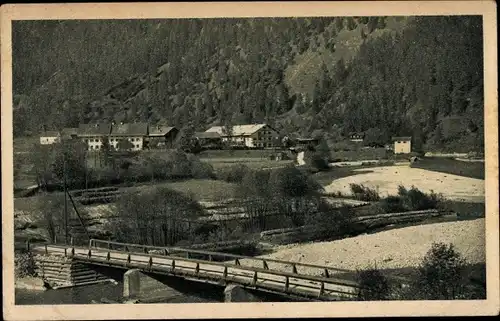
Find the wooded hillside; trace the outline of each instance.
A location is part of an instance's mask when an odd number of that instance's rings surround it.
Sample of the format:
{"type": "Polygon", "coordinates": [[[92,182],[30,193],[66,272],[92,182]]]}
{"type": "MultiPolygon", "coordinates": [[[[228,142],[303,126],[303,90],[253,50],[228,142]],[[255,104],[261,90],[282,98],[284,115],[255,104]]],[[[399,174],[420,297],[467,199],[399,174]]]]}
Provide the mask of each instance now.
{"type": "Polygon", "coordinates": [[[37,135],[45,124],[47,130],[76,125],[81,122],[131,121],[146,121],[202,130],[213,124],[237,124],[267,121],[286,132],[307,135],[322,133],[331,141],[339,140],[350,131],[366,132],[368,140],[379,142],[387,141],[391,135],[414,135],[417,145],[426,144],[427,149],[481,150],[483,145],[483,57],[481,17],[452,16],[448,17],[354,17],[330,18],[220,19],[16,21],[13,25],[14,136],[37,135]]]}

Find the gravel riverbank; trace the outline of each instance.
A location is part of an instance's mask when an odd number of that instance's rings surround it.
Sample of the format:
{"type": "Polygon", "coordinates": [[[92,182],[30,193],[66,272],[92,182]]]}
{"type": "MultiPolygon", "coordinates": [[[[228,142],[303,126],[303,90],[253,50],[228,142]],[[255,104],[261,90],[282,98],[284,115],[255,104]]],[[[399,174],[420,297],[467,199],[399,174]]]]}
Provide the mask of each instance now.
{"type": "Polygon", "coordinates": [[[334,267],[351,270],[368,268],[374,265],[380,269],[388,269],[410,267],[416,267],[434,242],[453,243],[456,248],[465,258],[470,263],[484,263],[486,258],[485,249],[485,220],[481,219],[430,224],[401,228],[339,240],[327,242],[319,242],[304,244],[294,244],[277,247],[273,253],[261,257],[323,265],[328,265],[334,267]]]}

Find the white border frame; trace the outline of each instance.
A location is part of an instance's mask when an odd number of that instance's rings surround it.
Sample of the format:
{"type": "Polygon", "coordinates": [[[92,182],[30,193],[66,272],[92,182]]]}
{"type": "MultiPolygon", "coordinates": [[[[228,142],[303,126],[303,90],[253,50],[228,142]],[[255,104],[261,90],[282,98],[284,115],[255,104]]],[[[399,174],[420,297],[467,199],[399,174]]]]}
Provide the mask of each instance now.
{"type": "Polygon", "coordinates": [[[3,294],[4,318],[9,320],[122,319],[144,319],[149,318],[172,319],[186,318],[325,317],[400,316],[425,316],[496,315],[500,312],[499,289],[498,145],[497,49],[496,26],[496,3],[492,1],[382,1],[344,2],[324,1],[320,2],[301,2],[179,3],[38,4],[8,5],[1,6],[1,115],[2,127],[1,138],[2,170],[2,219],[3,251],[3,294]],[[11,20],[64,19],[109,19],[238,17],[341,16],[451,15],[451,14],[483,15],[484,44],[485,134],[486,176],[485,182],[486,214],[487,294],[487,300],[469,301],[399,301],[367,302],[313,303],[228,303],[164,304],[128,305],[124,304],[88,305],[48,305],[14,306],[13,235],[13,198],[12,81],[11,20]]]}

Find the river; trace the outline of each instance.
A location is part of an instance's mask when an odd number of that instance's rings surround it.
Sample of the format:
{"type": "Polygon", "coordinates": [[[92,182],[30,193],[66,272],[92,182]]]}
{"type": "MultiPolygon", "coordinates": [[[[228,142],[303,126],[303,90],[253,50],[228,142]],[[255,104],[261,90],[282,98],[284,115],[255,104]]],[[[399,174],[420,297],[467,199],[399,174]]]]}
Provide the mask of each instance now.
{"type": "MultiPolygon", "coordinates": [[[[15,289],[15,305],[42,305],[65,304],[85,304],[109,302],[123,302],[122,293],[123,295],[123,283],[119,282],[117,284],[109,283],[104,283],[92,285],[69,288],[55,290],[51,289],[44,291],[39,291],[20,289],[15,289]]],[[[221,302],[215,299],[200,298],[195,296],[182,295],[173,297],[154,303],[198,303],[221,302]]]]}

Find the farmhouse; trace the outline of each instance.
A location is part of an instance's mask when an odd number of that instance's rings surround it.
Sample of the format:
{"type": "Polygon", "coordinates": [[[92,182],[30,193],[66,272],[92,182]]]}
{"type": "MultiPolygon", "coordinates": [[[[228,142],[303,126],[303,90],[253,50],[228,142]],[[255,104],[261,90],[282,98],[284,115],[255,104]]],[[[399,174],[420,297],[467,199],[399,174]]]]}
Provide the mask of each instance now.
{"type": "Polygon", "coordinates": [[[393,137],[392,139],[394,143],[394,153],[397,154],[407,154],[411,152],[411,142],[412,138],[408,136],[406,137],[393,137]]]}
{"type": "Polygon", "coordinates": [[[308,149],[312,150],[316,148],[317,147],[319,143],[319,139],[317,138],[297,138],[295,147],[302,150],[308,149]]]}
{"type": "Polygon", "coordinates": [[[197,132],[194,134],[194,138],[198,141],[200,146],[203,147],[210,147],[216,149],[216,148],[220,148],[221,146],[222,139],[220,134],[216,132],[197,132]]]}
{"type": "Polygon", "coordinates": [[[48,145],[60,142],[60,133],[56,131],[44,131],[40,136],[40,144],[43,145],[48,145]]]}
{"type": "Polygon", "coordinates": [[[227,133],[222,126],[214,126],[207,130],[206,133],[218,133],[222,138],[222,142],[228,142],[233,145],[242,146],[253,148],[263,148],[275,146],[279,138],[279,133],[267,124],[250,124],[248,125],[238,125],[232,126],[230,133],[227,133]]]}
{"type": "Polygon", "coordinates": [[[61,132],[61,138],[67,140],[78,138],[77,137],[78,128],[63,128],[63,129],[61,132]]]}
{"type": "Polygon", "coordinates": [[[175,140],[179,131],[177,128],[173,127],[158,125],[151,125],[148,129],[148,136],[147,134],[148,142],[148,148],[172,148],[175,140]]]}
{"type": "Polygon", "coordinates": [[[89,151],[95,150],[99,150],[102,148],[102,144],[105,139],[107,139],[111,132],[111,124],[101,124],[95,123],[97,124],[80,124],[77,131],[77,137],[87,144],[89,151]]]}
{"type": "Polygon", "coordinates": [[[144,145],[145,139],[148,135],[148,123],[123,123],[112,126],[111,131],[109,137],[109,144],[115,149],[119,149],[119,142],[122,140],[127,140],[131,143],[130,150],[135,151],[142,150],[144,145]]]}
{"type": "Polygon", "coordinates": [[[349,134],[349,140],[353,142],[363,142],[364,140],[364,136],[366,136],[362,133],[357,133],[353,132],[349,134]]]}

